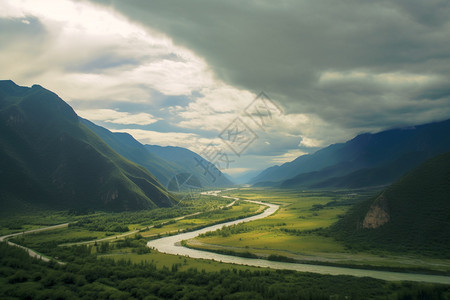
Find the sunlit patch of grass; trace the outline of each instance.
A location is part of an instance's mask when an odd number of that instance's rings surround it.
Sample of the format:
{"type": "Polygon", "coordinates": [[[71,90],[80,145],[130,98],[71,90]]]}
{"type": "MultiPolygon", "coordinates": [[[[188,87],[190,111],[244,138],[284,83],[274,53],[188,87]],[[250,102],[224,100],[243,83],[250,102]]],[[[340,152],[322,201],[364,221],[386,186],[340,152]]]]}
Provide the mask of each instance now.
{"type": "Polygon", "coordinates": [[[261,205],[241,201],[229,208],[228,208],[207,212],[166,224],[163,223],[162,227],[157,226],[144,231],[141,234],[145,237],[151,237],[160,234],[179,232],[186,230],[188,231],[200,226],[205,226],[225,220],[229,219],[238,218],[255,214],[259,209],[261,205]]]}
{"type": "Polygon", "coordinates": [[[114,253],[101,256],[99,257],[106,257],[111,258],[117,261],[121,260],[130,261],[133,263],[139,263],[146,262],[155,264],[158,269],[161,269],[165,267],[170,269],[176,264],[178,270],[187,270],[191,268],[195,268],[198,270],[204,270],[207,272],[215,272],[224,269],[251,270],[261,270],[262,268],[224,263],[216,261],[190,258],[186,256],[171,255],[152,250],[151,253],[141,255],[129,252],[129,249],[125,249],[118,253],[114,253]]]}
{"type": "MultiPolygon", "coordinates": [[[[49,231],[42,231],[18,236],[12,239],[16,243],[27,246],[31,248],[39,248],[43,245],[61,246],[69,246],[81,243],[90,242],[91,245],[96,244],[95,240],[101,240],[97,243],[113,242],[126,238],[133,238],[137,229],[142,237],[148,238],[169,233],[174,233],[183,231],[187,231],[232,219],[248,216],[257,213],[261,206],[256,204],[240,201],[233,206],[229,207],[224,207],[233,201],[219,197],[205,196],[202,195],[197,198],[198,202],[191,201],[192,206],[187,210],[178,207],[173,214],[170,207],[167,211],[162,210],[158,211],[119,213],[108,213],[104,212],[87,215],[88,220],[92,219],[92,222],[87,222],[87,226],[75,224],[68,227],[49,231]],[[122,224],[129,231],[123,232],[99,230],[92,229],[112,223],[115,224],[122,224]],[[133,220],[135,215],[140,223],[124,223],[128,220],[133,220]],[[200,213],[181,219],[177,219],[195,211],[200,213]],[[168,218],[163,218],[166,216],[171,216],[168,218]],[[148,218],[144,217],[148,214],[148,218]],[[154,225],[146,225],[150,223],[154,225]]],[[[116,226],[110,226],[112,229],[116,226]]]]}
{"type": "Polygon", "coordinates": [[[357,252],[347,248],[340,242],[329,236],[324,229],[336,223],[354,203],[364,200],[365,196],[370,195],[370,191],[364,192],[356,197],[354,193],[338,192],[304,192],[289,190],[263,189],[240,189],[226,192],[231,196],[280,204],[280,209],[274,214],[266,218],[250,222],[203,235],[186,243],[193,248],[214,251],[229,251],[239,253],[249,253],[266,258],[270,255],[278,255],[301,261],[312,261],[329,262],[346,265],[367,266],[390,268],[424,269],[448,272],[450,268],[450,260],[436,260],[426,257],[401,256],[397,253],[386,251],[384,253],[374,252],[370,250],[357,252]]]}
{"type": "Polygon", "coordinates": [[[232,247],[240,247],[249,249],[282,250],[302,254],[308,253],[313,254],[317,252],[338,252],[345,251],[345,247],[340,244],[333,239],[316,235],[295,236],[286,234],[267,231],[252,231],[252,232],[233,235],[225,238],[220,236],[206,237],[198,240],[206,244],[220,245],[232,247]]]}
{"type": "Polygon", "coordinates": [[[40,244],[51,243],[59,244],[91,240],[106,237],[108,233],[102,232],[95,232],[82,229],[62,228],[48,231],[44,231],[22,235],[16,237],[11,241],[21,244],[25,244],[31,248],[40,244]]]}
{"type": "MultiPolygon", "coordinates": [[[[303,193],[295,191],[264,189],[244,189],[227,192],[234,196],[249,199],[278,203],[281,207],[276,213],[269,217],[240,225],[247,227],[246,232],[224,236],[219,232],[214,236],[200,237],[197,241],[207,244],[244,247],[250,250],[255,249],[278,250],[302,253],[327,252],[345,251],[344,246],[331,238],[319,235],[311,232],[331,225],[339,219],[339,215],[344,214],[349,207],[348,205],[334,206],[329,203],[340,200],[339,194],[328,194],[321,192],[315,192],[303,193]]],[[[341,199],[346,199],[344,194],[341,199]]]]}

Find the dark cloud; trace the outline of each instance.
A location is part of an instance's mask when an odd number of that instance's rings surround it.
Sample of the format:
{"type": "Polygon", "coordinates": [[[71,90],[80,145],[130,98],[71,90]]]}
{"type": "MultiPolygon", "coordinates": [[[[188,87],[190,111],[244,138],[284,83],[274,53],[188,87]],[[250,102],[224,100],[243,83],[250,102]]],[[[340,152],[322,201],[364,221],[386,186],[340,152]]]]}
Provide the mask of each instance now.
{"type": "Polygon", "coordinates": [[[294,1],[216,1],[206,0],[194,1],[148,1],[140,0],[122,1],[95,0],[101,3],[113,6],[131,19],[166,33],[178,43],[187,46],[205,58],[219,77],[232,84],[256,92],[264,90],[291,112],[315,114],[333,125],[361,130],[375,128],[379,129],[405,123],[405,117],[412,123],[444,118],[450,114],[450,97],[447,89],[432,90],[435,85],[428,82],[391,82],[387,85],[381,81],[368,77],[363,80],[353,78],[322,84],[318,81],[322,73],[329,71],[342,72],[362,71],[370,75],[388,74],[429,76],[448,82],[450,61],[450,6],[448,1],[358,1],[354,0],[294,1]],[[436,98],[442,99],[439,103],[430,104],[428,100],[436,98]]]}
{"type": "Polygon", "coordinates": [[[328,70],[340,72],[360,70],[374,74],[396,73],[439,76],[442,80],[449,80],[450,52],[450,9],[448,1],[297,1],[194,1],[107,1],[97,0],[113,6],[134,20],[166,33],[179,43],[187,46],[203,56],[221,78],[234,85],[255,91],[264,90],[270,93],[292,112],[312,113],[344,127],[352,126],[372,128],[377,122],[379,128],[402,123],[405,115],[414,112],[411,123],[424,119],[422,113],[430,120],[444,117],[440,108],[432,105],[428,107],[418,104],[416,100],[428,101],[427,96],[445,98],[444,109],[449,112],[449,93],[432,92],[431,85],[392,84],[390,91],[374,80],[337,82],[326,86],[318,86],[319,75],[328,70]],[[358,118],[360,112],[365,118],[358,118]],[[372,111],[359,111],[368,108],[372,111]]]}

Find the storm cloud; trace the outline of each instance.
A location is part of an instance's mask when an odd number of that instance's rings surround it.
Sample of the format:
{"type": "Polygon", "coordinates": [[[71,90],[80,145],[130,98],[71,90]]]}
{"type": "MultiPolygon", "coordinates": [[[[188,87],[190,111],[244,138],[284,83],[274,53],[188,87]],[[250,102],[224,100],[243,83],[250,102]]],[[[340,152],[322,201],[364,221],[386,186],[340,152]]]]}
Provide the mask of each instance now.
{"type": "Polygon", "coordinates": [[[336,1],[329,0],[311,1],[185,1],[181,0],[169,1],[107,1],[99,0],[95,2],[111,6],[136,21],[167,34],[176,42],[193,50],[206,60],[220,78],[234,86],[256,92],[263,89],[283,105],[288,113],[300,113],[313,114],[333,125],[356,132],[378,130],[391,127],[439,120],[450,116],[450,100],[448,87],[450,62],[450,5],[448,1],[358,1],[354,0],[336,1]]]}

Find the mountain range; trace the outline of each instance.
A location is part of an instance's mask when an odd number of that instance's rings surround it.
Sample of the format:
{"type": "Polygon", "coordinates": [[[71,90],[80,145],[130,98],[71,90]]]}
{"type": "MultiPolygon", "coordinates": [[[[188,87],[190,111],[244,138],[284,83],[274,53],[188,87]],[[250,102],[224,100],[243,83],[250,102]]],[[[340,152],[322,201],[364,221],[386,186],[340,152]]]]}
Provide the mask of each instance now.
{"type": "Polygon", "coordinates": [[[194,152],[182,147],[151,145],[144,145],[148,150],[165,159],[181,166],[185,169],[185,171],[197,177],[203,186],[214,187],[220,187],[231,186],[234,184],[231,178],[227,174],[223,173],[213,164],[194,152]]]}
{"type": "Polygon", "coordinates": [[[294,160],[279,166],[274,166],[266,169],[252,179],[250,183],[256,186],[272,186],[288,188],[319,188],[323,189],[332,188],[357,188],[379,186],[390,184],[407,172],[426,160],[446,151],[450,151],[450,120],[405,128],[388,130],[373,134],[369,133],[359,135],[344,143],[333,144],[312,154],[301,156],[294,160]]]}
{"type": "Polygon", "coordinates": [[[450,258],[450,224],[449,220],[450,210],[450,152],[446,152],[424,162],[391,185],[378,195],[352,207],[346,215],[331,228],[332,235],[346,243],[348,247],[361,250],[367,250],[376,248],[403,252],[419,252],[426,255],[450,258]]]}
{"type": "Polygon", "coordinates": [[[71,107],[55,94],[38,85],[34,85],[30,88],[17,86],[13,81],[0,81],[0,205],[2,213],[25,208],[44,207],[55,209],[95,210],[102,209],[115,211],[132,210],[171,206],[178,202],[148,170],[119,155],[83,123],[71,107]]]}
{"type": "MultiPolygon", "coordinates": [[[[226,174],[222,173],[199,155],[185,148],[142,144],[126,133],[112,132],[78,116],[71,107],[55,94],[38,85],[21,87],[8,80],[0,81],[0,205],[4,213],[12,209],[39,206],[65,209],[88,210],[102,209],[120,211],[170,206],[178,202],[168,190],[178,191],[184,187],[221,187],[233,184],[226,174]]],[[[340,189],[382,186],[390,184],[407,172],[430,158],[450,150],[450,120],[410,127],[388,130],[373,134],[362,134],[347,142],[331,145],[312,154],[301,156],[291,162],[268,168],[251,180],[254,185],[301,189],[327,188],[340,189]]]]}
{"type": "Polygon", "coordinates": [[[211,163],[199,155],[185,148],[179,147],[151,145],[143,145],[127,133],[116,132],[112,132],[87,120],[80,120],[96,134],[115,151],[124,157],[135,163],[145,167],[151,173],[166,187],[172,190],[182,190],[184,181],[178,179],[187,175],[191,182],[195,180],[196,184],[185,185],[187,186],[202,187],[221,187],[234,185],[231,180],[211,163]],[[176,180],[178,184],[172,184],[176,180]]]}
{"type": "Polygon", "coordinates": [[[180,147],[149,145],[144,145],[139,142],[128,133],[120,132],[112,132],[105,128],[97,125],[88,120],[82,119],[81,121],[95,133],[116,152],[135,163],[144,167],[150,172],[166,187],[172,190],[178,190],[183,189],[183,181],[181,180],[176,184],[171,184],[186,175],[189,180],[199,182],[194,186],[198,188],[205,187],[222,187],[234,185],[231,180],[211,163],[196,153],[188,149],[180,147]]]}

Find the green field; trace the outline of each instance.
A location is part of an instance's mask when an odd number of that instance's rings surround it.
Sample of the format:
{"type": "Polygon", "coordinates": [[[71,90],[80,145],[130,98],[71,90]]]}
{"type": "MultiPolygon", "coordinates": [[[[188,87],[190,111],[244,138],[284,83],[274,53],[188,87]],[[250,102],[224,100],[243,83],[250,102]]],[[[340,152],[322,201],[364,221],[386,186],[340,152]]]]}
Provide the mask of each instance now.
{"type": "Polygon", "coordinates": [[[328,234],[326,229],[340,219],[352,205],[367,198],[373,192],[369,191],[357,193],[339,192],[304,192],[270,189],[242,189],[225,192],[227,194],[246,199],[258,200],[279,204],[280,208],[274,215],[260,220],[233,226],[205,234],[197,238],[187,241],[187,245],[193,248],[219,252],[234,253],[238,255],[251,253],[259,257],[280,260],[343,265],[355,265],[361,267],[395,269],[428,270],[443,272],[450,272],[450,260],[437,259],[416,255],[402,255],[398,253],[376,250],[357,251],[348,248],[341,242],[336,240],[328,234]]]}
{"type": "Polygon", "coordinates": [[[287,255],[291,253],[306,254],[314,254],[318,252],[341,252],[345,250],[341,244],[331,238],[314,234],[317,230],[328,227],[339,219],[349,208],[354,198],[345,194],[328,193],[301,193],[283,190],[251,189],[227,192],[243,199],[259,200],[281,205],[280,209],[273,215],[263,219],[226,228],[212,233],[208,233],[196,239],[199,243],[229,246],[266,253],[285,251],[287,255]]]}
{"type": "MultiPolygon", "coordinates": [[[[145,249],[145,242],[149,239],[184,231],[188,231],[226,221],[243,218],[261,212],[264,207],[243,201],[237,201],[209,195],[197,195],[197,197],[184,201],[184,205],[172,208],[158,209],[136,212],[112,213],[101,212],[78,216],[71,216],[65,220],[61,217],[56,219],[60,222],[73,220],[68,227],[16,236],[10,240],[52,257],[63,257],[68,250],[62,248],[79,245],[91,245],[90,252],[94,253],[101,252],[102,254],[118,247],[122,250],[124,240],[128,243],[138,237],[139,243],[135,242],[132,246],[136,248],[145,249]],[[102,251],[98,250],[102,247],[102,251]]],[[[23,228],[43,227],[32,224],[39,220],[33,216],[23,228]]],[[[13,222],[13,220],[4,220],[4,222],[13,222]]],[[[12,229],[4,231],[9,233],[12,229]]]]}
{"type": "Polygon", "coordinates": [[[53,211],[37,210],[33,211],[29,210],[31,211],[26,211],[19,214],[2,215],[0,218],[0,236],[44,227],[59,224],[70,222],[73,222],[77,220],[77,216],[67,211],[53,211]]]}
{"type": "MultiPolygon", "coordinates": [[[[176,268],[182,270],[193,268],[210,272],[232,267],[238,270],[259,269],[251,267],[228,264],[206,260],[200,260],[160,253],[156,251],[151,251],[145,246],[147,239],[183,231],[187,231],[225,221],[242,218],[262,212],[265,207],[244,201],[237,201],[209,195],[198,195],[194,198],[186,200],[183,207],[179,207],[137,212],[111,213],[99,212],[87,215],[75,216],[64,213],[58,214],[57,222],[72,221],[68,227],[64,228],[16,236],[11,241],[63,261],[75,259],[72,254],[78,251],[82,253],[88,252],[102,258],[110,258],[116,261],[129,261],[133,263],[151,263],[160,268],[176,268]],[[127,227],[129,231],[113,231],[123,226],[127,227]],[[77,250],[72,247],[82,247],[77,250]],[[136,253],[144,249],[143,253],[136,253]],[[122,246],[125,241],[126,247],[122,246]],[[67,219],[62,218],[69,215],[67,219]]],[[[27,228],[33,229],[39,227],[39,215],[33,216],[27,219],[29,223],[21,227],[21,231],[27,228]]],[[[4,224],[16,224],[13,218],[9,220],[3,220],[4,224]]],[[[4,233],[10,233],[16,231],[12,228],[5,228],[4,233]]],[[[44,225],[54,225],[47,220],[44,225]]]]}
{"type": "Polygon", "coordinates": [[[162,224],[144,231],[141,234],[145,237],[154,237],[160,235],[185,231],[191,231],[198,228],[220,222],[221,223],[226,220],[238,219],[258,213],[261,210],[259,205],[254,204],[242,201],[238,201],[232,207],[213,210],[192,216],[187,217],[183,219],[162,224]]]}
{"type": "MultiPolygon", "coordinates": [[[[396,283],[367,278],[322,275],[289,271],[278,271],[160,253],[146,247],[147,241],[158,236],[202,227],[259,213],[265,207],[241,200],[228,207],[234,201],[219,197],[202,195],[187,201],[180,207],[136,212],[117,213],[95,212],[85,215],[72,215],[64,212],[58,213],[55,223],[70,221],[69,227],[16,236],[10,240],[28,247],[66,264],[46,263],[31,259],[23,250],[0,243],[0,252],[5,254],[0,259],[0,296],[43,298],[56,293],[62,298],[71,296],[86,297],[101,294],[105,299],[153,296],[164,298],[184,295],[186,299],[214,298],[222,299],[224,295],[234,295],[235,299],[246,298],[289,299],[293,297],[300,299],[401,299],[406,297],[429,296],[438,299],[449,295],[448,286],[404,282],[396,283]],[[353,291],[347,290],[350,284],[353,291]]],[[[437,271],[448,271],[450,263],[446,261],[414,257],[395,257],[390,254],[359,252],[345,248],[341,243],[326,235],[326,228],[335,223],[355,203],[366,197],[365,192],[358,195],[341,192],[298,192],[267,189],[241,189],[222,192],[244,199],[258,200],[280,204],[280,209],[274,214],[264,219],[224,228],[189,241],[189,246],[208,250],[240,255],[254,255],[273,260],[295,260],[305,262],[393,268],[419,268],[437,271]]],[[[39,227],[39,218],[35,216],[20,229],[39,227]]],[[[14,227],[14,218],[4,221],[14,227]]],[[[49,218],[44,218],[45,225],[52,225],[49,218]]],[[[19,229],[9,228],[5,232],[19,229]]]]}
{"type": "MultiPolygon", "coordinates": [[[[221,195],[232,195],[241,199],[256,200],[278,204],[281,208],[274,214],[266,218],[217,230],[186,242],[187,246],[198,249],[245,256],[251,255],[268,259],[337,265],[392,269],[427,270],[450,273],[450,260],[440,259],[410,254],[406,255],[382,250],[357,250],[346,247],[344,243],[331,237],[327,229],[341,218],[349,208],[370,196],[372,191],[358,192],[306,192],[270,189],[245,189],[225,190],[221,195]]],[[[113,213],[97,212],[80,216],[62,212],[56,213],[55,224],[71,220],[70,227],[18,236],[11,240],[49,256],[62,258],[69,251],[63,247],[84,244],[92,246],[89,251],[101,255],[110,255],[115,259],[130,259],[134,261],[148,261],[148,256],[155,256],[145,252],[145,242],[151,239],[170,234],[192,230],[211,225],[260,213],[264,207],[241,200],[228,207],[234,200],[208,195],[200,195],[184,202],[182,206],[136,212],[113,213]],[[140,239],[134,242],[137,233],[140,239]],[[125,250],[130,245],[134,250],[125,250]],[[125,239],[128,244],[123,245],[125,239]]],[[[52,225],[49,217],[39,218],[40,213],[28,219],[20,229],[42,227],[37,224],[52,225]]],[[[2,229],[7,233],[13,231],[19,219],[2,219],[3,224],[10,224],[10,228],[2,229]]],[[[168,268],[176,258],[170,258],[168,268]]],[[[211,265],[207,262],[206,269],[210,269],[211,265]]]]}
{"type": "Polygon", "coordinates": [[[171,268],[175,265],[177,270],[184,271],[194,268],[208,272],[215,272],[224,269],[229,269],[234,268],[238,270],[261,270],[261,268],[232,264],[227,264],[216,261],[200,259],[196,259],[182,256],[173,255],[161,253],[153,250],[150,253],[142,254],[133,253],[131,248],[123,249],[116,251],[112,251],[112,253],[98,256],[104,258],[110,258],[116,261],[129,261],[132,263],[153,263],[158,269],[171,268]]]}
{"type": "Polygon", "coordinates": [[[67,264],[46,263],[32,258],[22,249],[9,246],[5,243],[0,243],[0,299],[7,299],[381,299],[447,299],[450,294],[449,286],[411,282],[390,282],[364,277],[336,276],[288,271],[250,268],[191,259],[154,253],[142,255],[130,254],[127,259],[110,255],[94,255],[88,252],[89,246],[64,247],[72,253],[66,257],[67,264]]]}
{"type": "MultiPolygon", "coordinates": [[[[178,217],[198,212],[205,212],[218,209],[232,202],[232,200],[205,195],[198,195],[194,198],[190,198],[186,199],[179,205],[169,208],[160,208],[149,210],[119,212],[91,211],[83,214],[72,211],[29,210],[19,213],[5,215],[0,218],[0,235],[5,235],[58,224],[70,222],[72,227],[76,227],[90,231],[100,231],[109,234],[142,228],[163,223],[178,217]]],[[[180,193],[179,197],[182,198],[183,194],[180,193]]]]}

